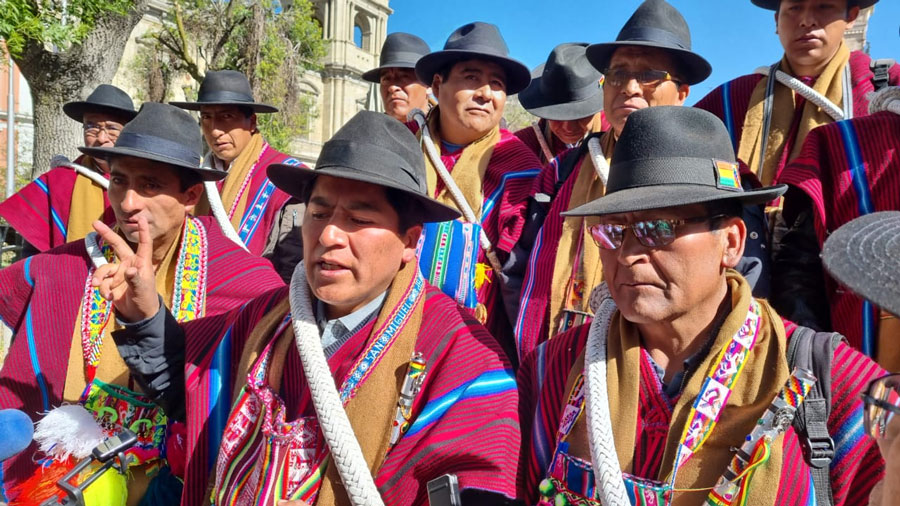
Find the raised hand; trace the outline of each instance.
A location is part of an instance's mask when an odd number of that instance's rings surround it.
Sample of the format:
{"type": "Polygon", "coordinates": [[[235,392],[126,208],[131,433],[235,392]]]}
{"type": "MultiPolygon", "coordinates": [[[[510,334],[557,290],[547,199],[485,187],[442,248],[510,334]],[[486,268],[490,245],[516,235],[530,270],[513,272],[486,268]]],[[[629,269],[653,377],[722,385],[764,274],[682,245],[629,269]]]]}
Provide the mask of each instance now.
{"type": "Polygon", "coordinates": [[[119,318],[125,321],[136,322],[155,316],[159,309],[159,300],[156,288],[155,270],[152,264],[153,245],[146,218],[138,217],[138,232],[139,240],[136,253],[124,239],[99,220],[93,223],[94,228],[103,240],[113,248],[118,262],[104,265],[96,269],[92,278],[92,286],[99,287],[101,296],[112,302],[119,318]]]}

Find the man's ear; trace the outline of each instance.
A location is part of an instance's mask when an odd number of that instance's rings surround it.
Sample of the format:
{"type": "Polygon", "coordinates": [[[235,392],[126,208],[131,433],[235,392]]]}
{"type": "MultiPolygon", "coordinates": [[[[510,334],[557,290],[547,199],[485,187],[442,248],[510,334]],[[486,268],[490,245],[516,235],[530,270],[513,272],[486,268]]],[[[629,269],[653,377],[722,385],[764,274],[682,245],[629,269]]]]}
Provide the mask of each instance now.
{"type": "Polygon", "coordinates": [[[854,27],[855,22],[858,18],[860,11],[860,6],[854,6],[849,8],[848,7],[847,16],[847,29],[854,27]]]}
{"type": "Polygon", "coordinates": [[[204,187],[202,183],[197,183],[186,190],[183,194],[183,202],[188,213],[193,213],[195,206],[198,204],[204,193],[204,187]]]}
{"type": "Polygon", "coordinates": [[[779,12],[777,9],[774,14],[774,18],[776,27],[775,28],[775,33],[778,34],[778,26],[779,16],[779,12]]]}
{"type": "Polygon", "coordinates": [[[742,218],[738,217],[732,217],[726,219],[722,224],[719,231],[723,247],[722,262],[722,266],[728,268],[734,268],[743,256],[747,234],[747,228],[742,218]]]}
{"type": "Polygon", "coordinates": [[[431,91],[436,99],[439,95],[439,89],[442,82],[441,74],[435,73],[431,85],[431,91]]]}
{"type": "Polygon", "coordinates": [[[402,236],[404,243],[404,248],[401,261],[407,263],[414,261],[416,257],[416,252],[418,241],[423,229],[420,223],[409,228],[402,236]]]}
{"type": "Polygon", "coordinates": [[[690,85],[686,84],[681,84],[678,89],[678,97],[681,103],[682,106],[690,94],[690,85]]]}
{"type": "Polygon", "coordinates": [[[258,131],[257,128],[257,116],[254,112],[250,117],[250,131],[254,133],[258,131]]]}

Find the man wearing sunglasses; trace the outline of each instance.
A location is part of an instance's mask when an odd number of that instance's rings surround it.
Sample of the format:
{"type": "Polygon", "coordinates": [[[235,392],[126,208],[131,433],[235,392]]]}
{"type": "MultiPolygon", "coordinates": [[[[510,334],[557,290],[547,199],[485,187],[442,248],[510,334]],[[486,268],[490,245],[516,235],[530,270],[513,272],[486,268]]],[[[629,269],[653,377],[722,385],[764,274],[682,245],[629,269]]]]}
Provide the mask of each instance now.
{"type": "Polygon", "coordinates": [[[521,286],[517,307],[507,309],[511,316],[517,316],[514,327],[519,356],[523,358],[536,346],[550,337],[586,321],[591,315],[587,297],[601,279],[598,251],[586,228],[586,221],[579,217],[565,218],[561,213],[602,196],[605,190],[609,159],[629,115],[636,110],[663,105],[682,105],[689,94],[690,86],[707,79],[712,67],[703,57],[691,51],[690,29],[680,12],[663,0],[648,0],[640,5],[623,27],[615,42],[588,45],[585,53],[590,64],[603,73],[603,109],[611,128],[603,133],[592,134],[576,149],[570,150],[551,161],[535,182],[531,207],[525,229],[504,272],[511,280],[509,286],[521,286]]]}
{"type": "MultiPolygon", "coordinates": [[[[84,238],[87,234],[93,231],[92,222],[100,218],[111,224],[114,220],[104,188],[89,178],[68,167],[54,167],[0,204],[0,214],[26,241],[23,256],[45,251],[63,244],[84,238]]],[[[122,129],[136,114],[131,97],[126,92],[112,85],[100,84],[85,100],[66,103],[63,107],[64,114],[82,125],[84,148],[108,148],[113,147],[122,129]]],[[[75,159],[75,163],[106,177],[109,167],[105,160],[84,154],[75,159]]]]}
{"type": "MultiPolygon", "coordinates": [[[[789,422],[812,379],[802,371],[792,372],[785,354],[790,331],[765,300],[753,298],[748,282],[735,269],[743,253],[747,228],[742,219],[742,207],[760,205],[783,194],[785,186],[743,190],[729,135],[719,119],[704,110],[678,107],[656,107],[632,113],[615,147],[606,195],[565,214],[595,217],[590,230],[599,248],[605,283],[590,296],[596,318],[540,345],[523,364],[519,377],[524,450],[524,492],[529,502],[589,499],[604,504],[625,504],[629,495],[657,504],[735,504],[772,505],[816,503],[817,496],[798,436],[789,422]]],[[[832,405],[827,424],[837,457],[830,463],[830,490],[819,491],[833,497],[835,505],[864,504],[884,465],[877,448],[854,421],[862,418],[861,394],[867,382],[883,373],[871,360],[841,343],[834,353],[830,380],[832,405]]]]}
{"type": "MultiPolygon", "coordinates": [[[[900,317],[900,284],[890,281],[900,269],[900,243],[896,239],[900,234],[900,211],[883,211],[862,216],[843,225],[830,235],[823,245],[822,260],[825,268],[832,277],[848,289],[890,314],[900,317]]],[[[900,482],[896,479],[900,474],[900,398],[900,374],[889,374],[872,381],[863,396],[865,407],[863,420],[865,432],[876,440],[886,461],[886,479],[875,488],[868,503],[872,506],[889,506],[895,504],[900,492],[900,482]]],[[[900,336],[889,336],[896,339],[900,336]]]]}

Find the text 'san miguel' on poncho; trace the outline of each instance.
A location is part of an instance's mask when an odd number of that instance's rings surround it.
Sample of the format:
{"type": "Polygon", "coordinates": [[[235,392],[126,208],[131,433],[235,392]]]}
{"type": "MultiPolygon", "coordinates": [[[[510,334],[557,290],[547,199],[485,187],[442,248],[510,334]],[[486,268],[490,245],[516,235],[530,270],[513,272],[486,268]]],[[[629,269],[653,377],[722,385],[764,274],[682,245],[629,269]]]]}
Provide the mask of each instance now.
{"type": "MultiPolygon", "coordinates": [[[[14,337],[5,362],[0,370],[0,409],[22,409],[37,422],[45,412],[61,405],[67,381],[67,371],[81,364],[69,364],[76,319],[82,306],[88,274],[92,264],[85,247],[85,241],[76,241],[26,259],[0,271],[0,322],[12,330],[14,337]]],[[[237,307],[254,297],[283,284],[266,260],[249,255],[224,236],[211,217],[194,218],[201,225],[207,241],[205,315],[216,315],[237,307]]],[[[33,458],[36,448],[33,443],[27,450],[3,463],[2,484],[5,490],[31,474],[35,468],[33,458]]]]}
{"type": "MultiPolygon", "coordinates": [[[[188,464],[183,505],[195,504],[204,498],[213,463],[205,458],[220,449],[217,475],[223,488],[215,491],[226,504],[249,504],[258,492],[248,489],[243,478],[260,481],[257,470],[264,476],[285,476],[285,480],[265,481],[265,493],[314,501],[326,488],[340,505],[346,500],[341,485],[335,487],[333,463],[320,467],[325,480],[309,474],[327,455],[296,346],[290,341],[275,344],[286,325],[288,290],[284,288],[270,292],[239,309],[215,318],[203,319],[184,325],[186,348],[186,403],[188,407],[188,464]],[[278,398],[263,396],[284,407],[275,420],[282,420],[297,431],[303,429],[302,448],[293,468],[282,452],[274,460],[252,453],[260,449],[259,439],[247,438],[247,431],[261,430],[246,416],[256,411],[231,411],[234,399],[246,408],[247,371],[262,355],[251,351],[261,324],[276,330],[265,334],[262,342],[278,347],[280,379],[255,391],[276,391],[278,398]],[[223,429],[236,436],[222,440],[223,429]]],[[[520,437],[517,412],[517,393],[511,366],[497,343],[470,313],[424,281],[421,286],[421,321],[412,348],[425,362],[425,381],[412,404],[409,428],[396,444],[387,449],[380,463],[367,459],[383,500],[390,505],[427,505],[426,482],[447,473],[457,473],[461,489],[476,488],[513,498],[520,437]]],[[[369,320],[327,359],[340,391],[347,377],[384,333],[383,318],[391,312],[393,286],[378,317],[369,320]]],[[[384,388],[367,406],[353,406],[354,396],[345,407],[365,455],[369,445],[387,441],[389,427],[371,434],[371,413],[397,407],[397,388],[384,388]]],[[[264,377],[271,379],[272,369],[264,377]]]]}
{"type": "MultiPolygon", "coordinates": [[[[67,167],[56,167],[36,179],[0,204],[0,215],[30,244],[40,252],[80,239],[93,230],[92,222],[99,218],[108,224],[114,223],[114,217],[104,189],[86,177],[67,167]]],[[[99,171],[91,158],[86,155],[82,155],[73,162],[99,171]]]]}

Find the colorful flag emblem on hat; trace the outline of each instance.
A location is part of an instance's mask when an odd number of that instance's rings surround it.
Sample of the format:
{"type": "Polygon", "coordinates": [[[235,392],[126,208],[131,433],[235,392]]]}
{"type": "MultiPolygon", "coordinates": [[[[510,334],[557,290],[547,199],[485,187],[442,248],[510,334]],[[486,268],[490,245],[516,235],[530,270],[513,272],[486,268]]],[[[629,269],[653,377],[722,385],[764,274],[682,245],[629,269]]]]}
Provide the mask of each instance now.
{"type": "Polygon", "coordinates": [[[728,189],[741,190],[740,177],[737,163],[719,160],[715,160],[714,162],[717,168],[718,180],[717,186],[724,189],[728,189]]]}

